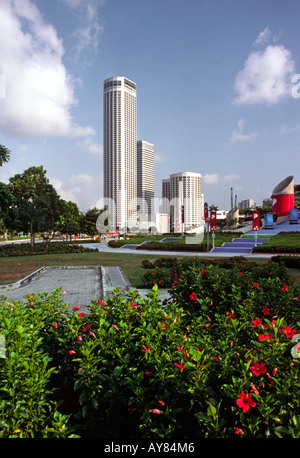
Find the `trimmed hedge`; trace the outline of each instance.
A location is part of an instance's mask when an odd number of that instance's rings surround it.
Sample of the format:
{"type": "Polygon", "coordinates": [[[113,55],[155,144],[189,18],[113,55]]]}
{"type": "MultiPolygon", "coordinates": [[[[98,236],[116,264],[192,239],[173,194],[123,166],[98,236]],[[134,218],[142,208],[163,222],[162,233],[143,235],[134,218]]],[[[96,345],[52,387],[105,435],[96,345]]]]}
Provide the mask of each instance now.
{"type": "MultiPolygon", "coordinates": [[[[154,242],[150,242],[145,245],[140,246],[135,249],[140,250],[155,250],[155,251],[159,250],[164,251],[174,251],[199,252],[206,252],[207,250],[207,245],[205,244],[188,244],[180,243],[154,242]]],[[[209,244],[209,250],[211,250],[212,246],[213,245],[209,244]]]]}
{"type": "Polygon", "coordinates": [[[289,253],[300,253],[300,245],[299,247],[281,246],[272,246],[263,244],[261,245],[253,248],[252,252],[255,253],[255,252],[260,253],[284,253],[282,254],[289,253]]]}
{"type": "Polygon", "coordinates": [[[98,251],[98,249],[89,248],[74,244],[70,244],[62,242],[51,242],[50,244],[46,243],[35,243],[33,249],[29,243],[13,244],[9,244],[0,246],[0,257],[22,256],[31,255],[58,254],[74,253],[91,252],[98,251]]]}
{"type": "Polygon", "coordinates": [[[298,256],[274,256],[270,259],[273,261],[278,263],[282,263],[285,267],[296,268],[300,269],[300,257],[298,256]]]}

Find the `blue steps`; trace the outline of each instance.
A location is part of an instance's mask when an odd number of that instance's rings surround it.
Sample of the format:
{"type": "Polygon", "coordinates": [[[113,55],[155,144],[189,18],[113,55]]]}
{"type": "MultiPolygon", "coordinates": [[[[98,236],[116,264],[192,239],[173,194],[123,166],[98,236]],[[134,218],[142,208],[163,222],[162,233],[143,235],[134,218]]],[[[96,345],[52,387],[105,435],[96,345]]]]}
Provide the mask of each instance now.
{"type": "MultiPolygon", "coordinates": [[[[234,238],[231,242],[227,242],[223,243],[222,247],[217,247],[212,250],[213,253],[222,253],[243,254],[250,254],[255,246],[255,241],[254,237],[252,238],[234,238]]],[[[257,246],[261,245],[261,244],[266,242],[269,238],[258,238],[257,241],[257,246]]]]}
{"type": "Polygon", "coordinates": [[[252,252],[252,247],[247,248],[229,247],[217,247],[212,250],[213,253],[230,253],[238,255],[239,254],[247,254],[252,252]]]}

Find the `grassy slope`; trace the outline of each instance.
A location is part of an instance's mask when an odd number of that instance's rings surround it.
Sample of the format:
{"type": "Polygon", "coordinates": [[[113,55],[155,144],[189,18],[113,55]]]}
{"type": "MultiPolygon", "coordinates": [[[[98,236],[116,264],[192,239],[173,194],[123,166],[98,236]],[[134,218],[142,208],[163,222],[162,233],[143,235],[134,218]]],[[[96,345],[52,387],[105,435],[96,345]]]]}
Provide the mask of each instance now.
{"type": "Polygon", "coordinates": [[[292,247],[292,248],[300,246],[300,234],[299,232],[295,232],[287,233],[282,232],[278,234],[271,237],[268,241],[264,243],[264,246],[274,247],[275,246],[279,246],[292,247]]]}

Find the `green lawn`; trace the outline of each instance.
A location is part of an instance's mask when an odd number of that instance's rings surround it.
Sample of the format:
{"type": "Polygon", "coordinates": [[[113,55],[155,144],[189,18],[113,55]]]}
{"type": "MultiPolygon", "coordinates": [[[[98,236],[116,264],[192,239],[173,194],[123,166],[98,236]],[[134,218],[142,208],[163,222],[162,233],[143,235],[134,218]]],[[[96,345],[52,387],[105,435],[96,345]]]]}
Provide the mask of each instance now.
{"type": "Polygon", "coordinates": [[[268,246],[272,247],[277,246],[281,246],[294,248],[295,247],[299,248],[300,246],[300,232],[282,232],[280,233],[272,236],[268,241],[264,243],[264,246],[268,246]]]}
{"type": "Polygon", "coordinates": [[[131,283],[138,286],[140,278],[144,270],[142,267],[142,260],[147,259],[153,260],[162,256],[148,255],[147,253],[130,255],[118,252],[112,253],[86,252],[88,253],[81,253],[53,255],[20,256],[0,258],[0,284],[4,285],[18,281],[40,268],[44,266],[87,266],[91,265],[112,266],[119,266],[123,271],[131,283]]]}
{"type": "MultiPolygon", "coordinates": [[[[91,265],[114,266],[119,266],[127,277],[132,285],[137,288],[143,286],[141,278],[145,271],[142,265],[142,261],[146,259],[153,260],[162,257],[161,255],[153,255],[146,253],[130,255],[118,252],[117,248],[115,253],[103,253],[95,252],[53,255],[21,256],[0,258],[0,284],[3,285],[16,282],[40,268],[44,266],[86,266],[91,265]]],[[[300,269],[289,269],[291,277],[295,278],[300,286],[300,269]]],[[[252,259],[259,263],[263,263],[267,260],[261,259],[252,259]]],[[[173,257],[172,252],[169,256],[173,257]]]]}

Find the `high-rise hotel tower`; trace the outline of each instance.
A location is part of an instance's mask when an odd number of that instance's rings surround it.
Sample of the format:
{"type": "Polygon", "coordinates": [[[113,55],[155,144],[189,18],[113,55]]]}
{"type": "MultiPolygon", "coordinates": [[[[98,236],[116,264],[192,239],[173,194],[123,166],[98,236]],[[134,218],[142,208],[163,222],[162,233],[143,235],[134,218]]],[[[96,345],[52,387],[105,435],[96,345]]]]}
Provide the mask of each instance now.
{"type": "Polygon", "coordinates": [[[204,196],[201,190],[201,174],[190,172],[181,172],[170,175],[170,179],[163,180],[162,189],[163,204],[169,206],[169,210],[163,209],[164,212],[170,212],[170,222],[171,230],[175,232],[182,232],[196,228],[203,224],[204,206],[204,196]]]}
{"type": "Polygon", "coordinates": [[[136,116],[136,84],[125,77],[114,77],[104,80],[103,123],[104,185],[104,197],[108,204],[108,209],[112,226],[116,229],[120,230],[124,228],[128,225],[128,221],[136,220],[136,206],[135,204],[137,196],[137,139],[136,116]]]}
{"type": "Polygon", "coordinates": [[[149,222],[154,211],[154,145],[150,143],[143,140],[137,141],[137,190],[138,204],[139,212],[148,216],[149,222]]]}

